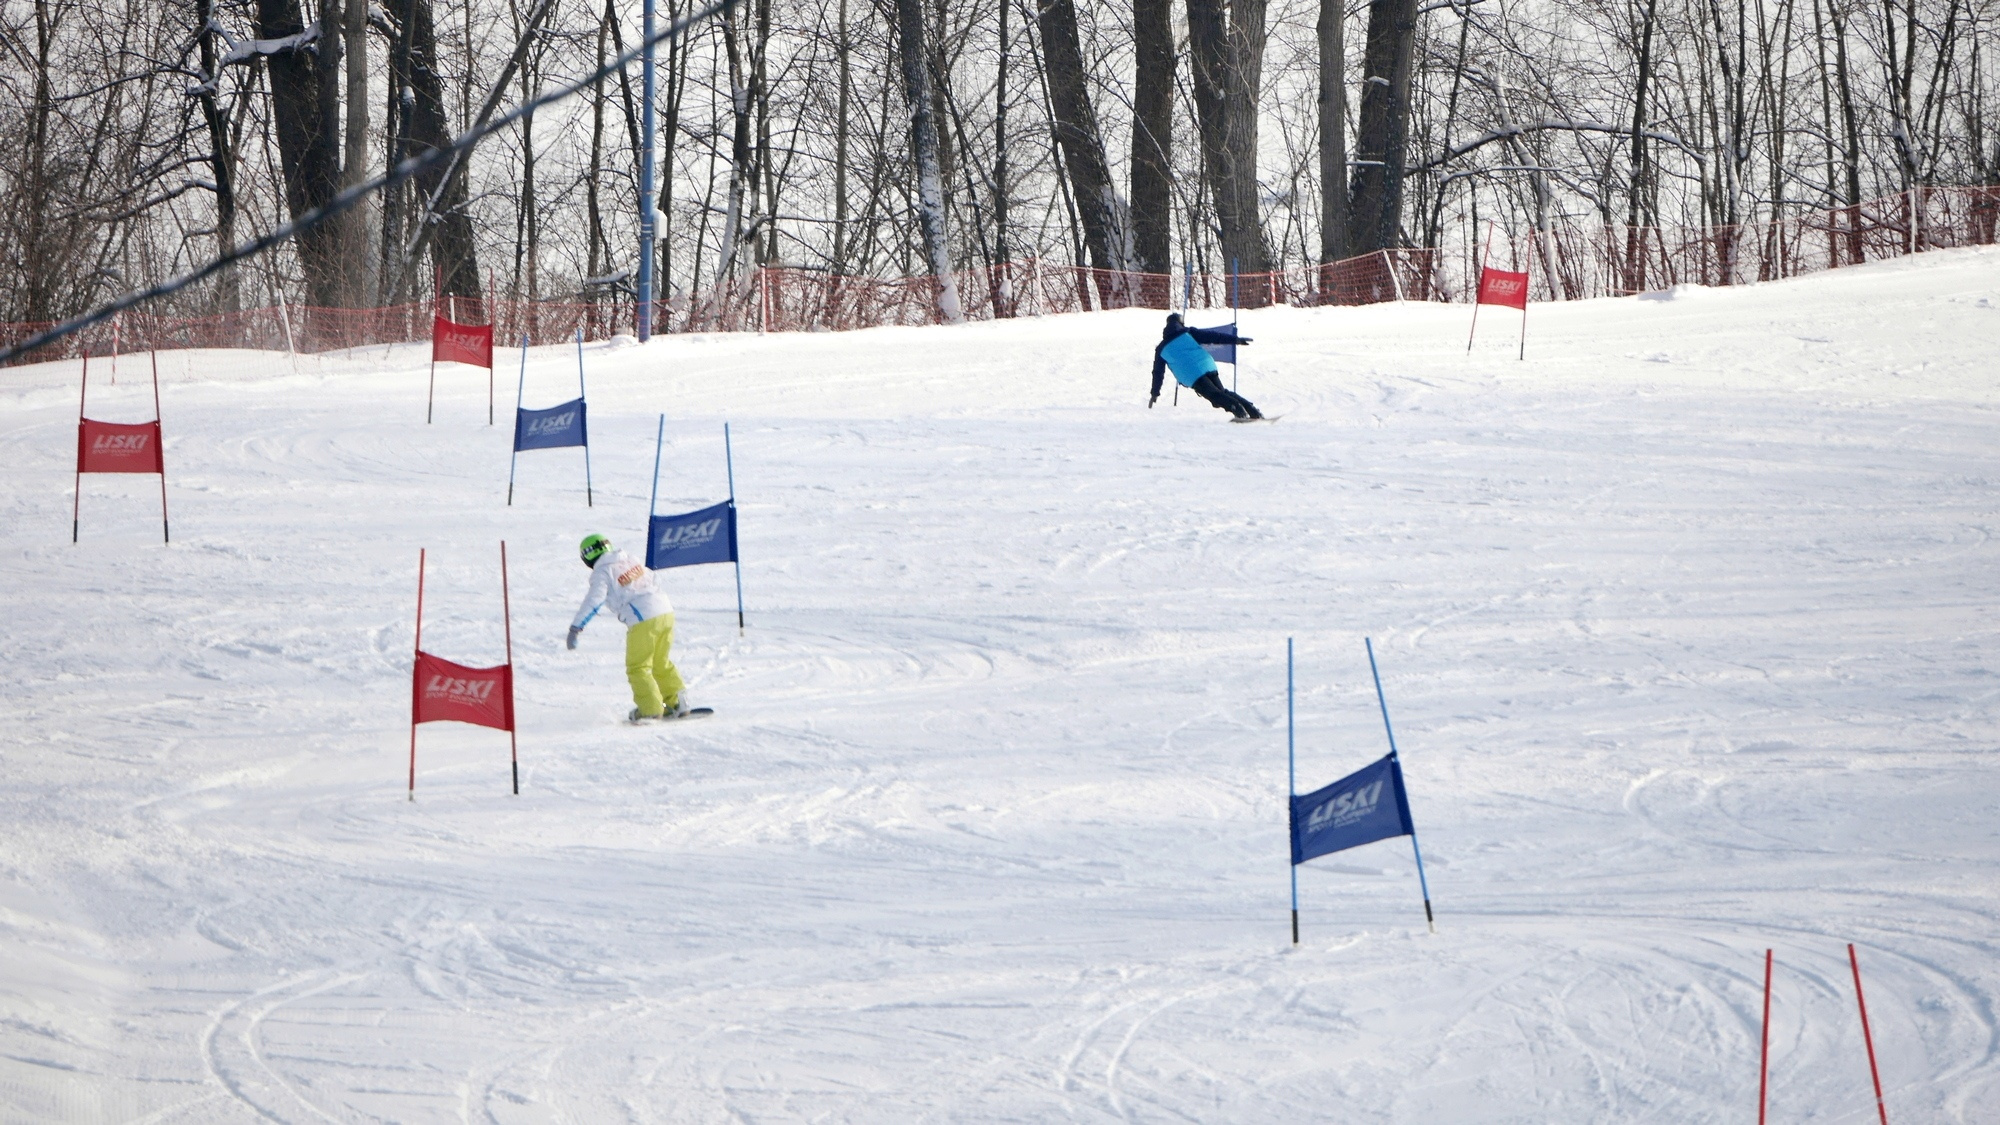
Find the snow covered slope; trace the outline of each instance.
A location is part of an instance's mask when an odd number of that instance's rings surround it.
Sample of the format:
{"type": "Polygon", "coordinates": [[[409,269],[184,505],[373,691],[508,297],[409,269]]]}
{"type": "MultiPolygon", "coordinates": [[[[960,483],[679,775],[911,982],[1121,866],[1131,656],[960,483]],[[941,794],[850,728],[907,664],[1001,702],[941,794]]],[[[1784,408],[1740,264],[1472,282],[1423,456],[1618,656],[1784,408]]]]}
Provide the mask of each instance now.
{"type": "MultiPolygon", "coordinates": [[[[1242,391],[1284,422],[1240,427],[1191,398],[1144,408],[1154,313],[831,335],[685,338],[588,349],[595,510],[575,450],[523,454],[515,507],[504,508],[514,357],[500,371],[501,426],[487,427],[484,371],[441,370],[437,423],[425,426],[423,348],[323,356],[162,354],[174,543],[160,546],[152,477],[85,478],[80,545],[67,542],[77,365],[0,371],[0,673],[0,1118],[9,1121],[943,1121],[1744,1122],[1755,1112],[1763,950],[1774,947],[1773,1121],[1875,1120],[1844,943],[1858,944],[1892,1121],[2000,1122],[2000,616],[1998,612],[2000,252],[1943,253],[1773,285],[1532,308],[1528,363],[1514,361],[1511,313],[1488,309],[1471,358],[1463,307],[1251,311],[1242,391]],[[572,654],[561,638],[586,577],[573,545],[588,530],[639,545],[658,413],[668,415],[660,511],[723,498],[722,421],[732,423],[750,628],[738,636],[729,568],[669,571],[680,664],[711,721],[628,728],[619,629],[597,622],[572,654]],[[1384,841],[1302,867],[1303,945],[1288,941],[1284,638],[1298,638],[1300,788],[1314,788],[1385,753],[1361,638],[1380,653],[1442,932],[1426,934],[1407,840],[1384,841]],[[425,647],[470,665],[501,659],[498,540],[511,559],[524,792],[508,795],[505,734],[443,724],[421,730],[417,801],[404,800],[417,549],[430,548],[425,647]]],[[[149,417],[143,356],[93,366],[93,417],[149,417]]],[[[531,354],[528,404],[570,397],[574,351],[531,354]]]]}

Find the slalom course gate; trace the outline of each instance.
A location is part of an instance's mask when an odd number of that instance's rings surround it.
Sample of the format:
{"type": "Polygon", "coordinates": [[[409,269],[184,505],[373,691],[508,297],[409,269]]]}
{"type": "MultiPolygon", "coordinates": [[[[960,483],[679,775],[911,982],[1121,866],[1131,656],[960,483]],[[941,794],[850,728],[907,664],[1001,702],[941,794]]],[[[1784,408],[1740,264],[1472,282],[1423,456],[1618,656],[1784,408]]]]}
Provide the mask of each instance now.
{"type": "Polygon", "coordinates": [[[1293,944],[1299,943],[1297,866],[1313,858],[1405,834],[1411,838],[1430,933],[1437,931],[1406,789],[1370,640],[1365,638],[1371,670],[1388,737],[1390,752],[1385,758],[1309,794],[1297,795],[1294,704],[1293,641],[1287,638],[1288,807],[1290,814],[1292,921],[1293,944]]]}
{"type": "Polygon", "coordinates": [[[73,509],[73,544],[79,541],[81,476],[87,473],[159,474],[161,490],[163,542],[171,542],[165,482],[157,362],[157,352],[152,352],[152,371],[156,418],[150,422],[131,424],[113,423],[87,419],[86,410],[89,356],[85,356],[80,394],[78,440],[73,509]]]}
{"type": "Polygon", "coordinates": [[[583,336],[580,326],[576,332],[579,385],[579,395],[576,399],[545,409],[531,410],[521,405],[525,382],[528,336],[524,333],[521,338],[521,370],[517,396],[516,421],[510,467],[507,505],[511,506],[515,480],[515,464],[521,451],[581,446],[584,451],[587,506],[595,507],[590,469],[583,367],[583,336]]]}
{"type": "Polygon", "coordinates": [[[409,800],[413,801],[416,776],[416,727],[427,722],[455,721],[509,732],[513,795],[520,795],[511,649],[511,620],[504,539],[500,547],[506,663],[496,667],[476,668],[459,664],[423,651],[421,638],[426,550],[420,549],[415,655],[413,672],[409,775],[409,800]]]}
{"type": "Polygon", "coordinates": [[[738,552],[737,521],[729,424],[724,425],[726,471],[728,476],[729,498],[724,502],[691,512],[674,515],[656,515],[658,479],[664,436],[664,415],[660,416],[656,456],[649,510],[646,567],[656,569],[727,562],[734,564],[740,633],[745,629],[740,561],[738,552]]]}
{"type": "Polygon", "coordinates": [[[489,425],[494,423],[493,348],[494,330],[492,325],[468,325],[455,323],[441,314],[433,313],[433,353],[430,366],[430,390],[427,396],[427,425],[433,417],[436,367],[439,362],[455,362],[488,368],[489,374],[489,425]]]}
{"type": "Polygon", "coordinates": [[[1521,328],[1519,350],[1516,359],[1525,360],[1525,332],[1529,287],[1529,274],[1525,269],[1519,272],[1499,270],[1489,266],[1493,228],[1489,224],[1489,236],[1482,259],[1471,329],[1468,336],[1468,355],[1472,349],[1480,306],[1489,304],[1519,309],[1521,313],[1521,328]]]}
{"type": "MultiPolygon", "coordinates": [[[[1880,1125],[1888,1125],[1886,1107],[1865,999],[1855,946],[1848,942],[1846,949],[1856,989],[1857,1003],[1880,1125]]],[[[1769,1084],[1770,1036],[1774,951],[1767,948],[1764,963],[1763,1025],[1761,1034],[1758,1115],[1758,1125],[1766,1125],[1769,1084]]]]}

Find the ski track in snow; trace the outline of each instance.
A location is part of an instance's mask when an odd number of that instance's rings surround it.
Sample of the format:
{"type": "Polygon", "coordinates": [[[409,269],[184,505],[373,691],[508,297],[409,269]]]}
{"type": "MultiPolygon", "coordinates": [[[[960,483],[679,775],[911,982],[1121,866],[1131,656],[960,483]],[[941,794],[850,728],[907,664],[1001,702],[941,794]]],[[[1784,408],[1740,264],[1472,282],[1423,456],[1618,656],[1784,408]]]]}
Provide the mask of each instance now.
{"type": "MultiPolygon", "coordinates": [[[[1537,307],[1526,365],[1491,336],[1466,358],[1459,307],[1251,311],[1242,389],[1284,424],[1234,428],[1196,399],[1143,409],[1152,312],[811,336],[677,338],[588,348],[596,508],[585,509],[576,450],[524,454],[513,508],[504,508],[512,355],[501,365],[499,426],[485,426],[485,372],[441,369],[436,424],[423,425],[424,351],[380,347],[338,356],[161,354],[173,545],[160,546],[153,477],[85,477],[80,545],[67,543],[76,363],[0,374],[7,649],[0,689],[0,1120],[174,1122],[1042,1121],[1727,1122],[1755,1112],[1763,949],[1774,947],[1773,1120],[1837,1123],[1875,1120],[1844,943],[1858,946],[1892,1119],[2000,1123],[2000,854],[1994,726],[2000,251],[1948,252],[1773,285],[1537,307]],[[588,530],[639,543],[658,412],[669,415],[658,510],[685,511],[724,496],[721,422],[732,422],[749,628],[739,636],[728,567],[665,572],[679,614],[674,657],[712,721],[628,728],[617,627],[595,622],[572,654],[561,637],[584,583],[573,545],[588,530]],[[1288,944],[1284,817],[1284,637],[1298,637],[1300,787],[1314,788],[1386,752],[1361,636],[1375,637],[1441,924],[1426,934],[1407,841],[1382,841],[1299,869],[1304,945],[1288,944]],[[403,800],[416,550],[429,548],[425,648],[466,664],[500,661],[499,539],[509,542],[523,794],[508,796],[505,735],[446,724],[421,729],[417,801],[403,800]]],[[[126,356],[114,387],[93,364],[93,418],[150,416],[142,359],[126,356]]],[[[527,403],[569,392],[573,350],[531,352],[527,403]]]]}

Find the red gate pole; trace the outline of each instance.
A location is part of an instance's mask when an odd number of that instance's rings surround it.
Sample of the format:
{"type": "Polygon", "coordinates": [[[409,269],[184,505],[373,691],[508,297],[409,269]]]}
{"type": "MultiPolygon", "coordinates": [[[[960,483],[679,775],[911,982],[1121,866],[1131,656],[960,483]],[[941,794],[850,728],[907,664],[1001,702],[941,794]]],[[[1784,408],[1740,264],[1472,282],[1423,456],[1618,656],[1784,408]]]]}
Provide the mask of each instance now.
{"type": "Polygon", "coordinates": [[[413,802],[416,765],[416,738],[418,693],[421,689],[415,682],[416,668],[421,662],[421,628],[426,550],[420,547],[419,591],[417,607],[413,670],[413,695],[412,699],[408,799],[413,802]]]}
{"type": "Polygon", "coordinates": [[[501,540],[500,548],[503,589],[503,626],[508,677],[508,728],[510,736],[510,755],[514,796],[519,796],[518,751],[513,687],[514,675],[511,646],[511,617],[507,570],[505,541],[501,540]]]}
{"type": "MultiPolygon", "coordinates": [[[[1475,311],[1468,337],[1468,356],[1472,350],[1480,304],[1480,291],[1483,286],[1483,277],[1486,261],[1490,259],[1490,250],[1495,226],[1489,220],[1489,236],[1479,262],[1479,280],[1475,282],[1475,311]]],[[[1393,272],[1393,265],[1388,263],[1385,255],[1385,265],[1393,272]]]]}
{"type": "Polygon", "coordinates": [[[489,426],[494,425],[494,385],[495,377],[491,343],[495,321],[494,312],[494,271],[489,267],[489,277],[485,303],[489,330],[488,366],[489,370],[489,426]]]}
{"type": "Polygon", "coordinates": [[[162,499],[163,543],[170,543],[170,526],[168,517],[167,496],[164,475],[164,459],[163,420],[160,407],[157,360],[157,350],[150,352],[151,358],[156,414],[156,454],[160,467],[160,483],[162,499]]]}
{"type": "Polygon", "coordinates": [[[1857,993],[1857,998],[1877,1104],[1879,1118],[1882,1125],[1888,1125],[1886,1110],[1865,1004],[1855,948],[1854,944],[1848,943],[1848,951],[1857,993]]]}
{"type": "MultiPolygon", "coordinates": [[[[1528,305],[1531,301],[1531,285],[1524,283],[1522,298],[1520,343],[1517,361],[1525,361],[1525,334],[1528,305]]],[[[1527,265],[1532,266],[1538,232],[1531,231],[1530,259],[1527,265]]],[[[1551,278],[1551,285],[1554,285],[1555,279],[1551,278]]]]}
{"type": "Polygon", "coordinates": [[[1760,1057],[1760,1085],[1758,1115],[1759,1125],[1765,1125],[1768,1083],[1769,1030],[1773,952],[1767,947],[1766,957],[1762,1041],[1762,1049],[1760,1057]]]}
{"type": "Polygon", "coordinates": [[[84,350],[82,378],[80,387],[78,441],[73,507],[73,544],[78,542],[80,523],[80,486],[81,468],[84,456],[84,438],[85,404],[87,396],[88,360],[88,342],[83,344],[84,350]]]}

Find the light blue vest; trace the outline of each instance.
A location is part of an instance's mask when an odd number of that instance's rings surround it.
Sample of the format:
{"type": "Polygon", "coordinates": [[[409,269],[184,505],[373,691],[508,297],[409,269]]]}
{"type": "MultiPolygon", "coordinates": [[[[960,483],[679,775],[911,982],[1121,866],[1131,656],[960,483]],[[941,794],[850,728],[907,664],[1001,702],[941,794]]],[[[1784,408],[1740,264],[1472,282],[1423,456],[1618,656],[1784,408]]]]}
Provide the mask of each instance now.
{"type": "Polygon", "coordinates": [[[1203,376],[1218,370],[1215,360],[1202,345],[1195,341],[1191,333],[1183,332],[1165,345],[1160,353],[1179,384],[1190,387],[1203,376]]]}

